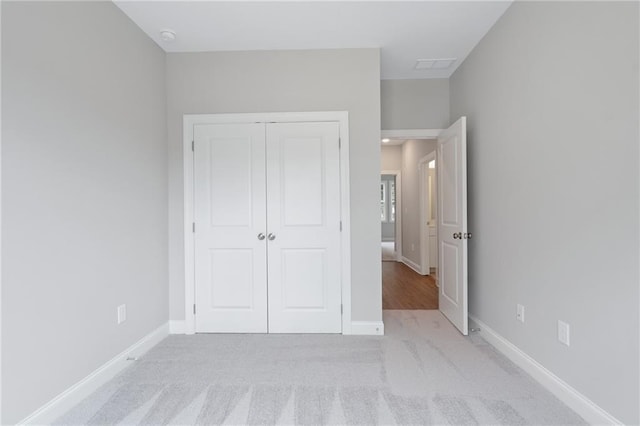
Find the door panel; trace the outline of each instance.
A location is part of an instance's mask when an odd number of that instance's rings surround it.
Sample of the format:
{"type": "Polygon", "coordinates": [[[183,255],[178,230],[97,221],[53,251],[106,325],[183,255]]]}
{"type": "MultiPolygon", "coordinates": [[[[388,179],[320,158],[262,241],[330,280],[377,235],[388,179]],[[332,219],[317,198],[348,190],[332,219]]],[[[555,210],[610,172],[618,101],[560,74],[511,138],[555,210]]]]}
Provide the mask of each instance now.
{"type": "Polygon", "coordinates": [[[327,310],[327,303],[324,283],[327,272],[326,250],[320,249],[286,249],[281,251],[282,255],[282,298],[283,296],[282,307],[283,311],[294,310],[327,310]]]}
{"type": "MultiPolygon", "coordinates": [[[[287,227],[294,226],[322,226],[324,221],[323,214],[324,197],[325,193],[323,174],[324,162],[323,139],[315,137],[290,137],[282,140],[280,146],[280,157],[279,166],[281,170],[280,190],[282,195],[281,218],[282,224],[287,227]]],[[[278,167],[274,162],[270,167],[278,167]]]]}
{"type": "Polygon", "coordinates": [[[266,232],[265,203],[265,144],[263,124],[199,125],[194,127],[194,160],[195,272],[196,332],[267,332],[267,295],[266,240],[259,240],[256,235],[266,232]]]}
{"type": "Polygon", "coordinates": [[[448,129],[442,132],[438,139],[437,160],[438,205],[439,277],[439,308],[442,312],[465,336],[468,332],[467,293],[467,240],[461,237],[467,233],[466,145],[466,118],[462,117],[448,129]],[[453,237],[460,234],[460,238],[453,237]]]}
{"type": "Polygon", "coordinates": [[[269,332],[276,333],[298,332],[313,333],[341,333],[340,229],[339,136],[339,123],[324,123],[279,123],[267,125],[267,208],[268,230],[275,238],[268,243],[269,293],[269,332]]]}
{"type": "Polygon", "coordinates": [[[209,161],[208,167],[210,172],[209,184],[210,191],[209,200],[216,200],[225,202],[210,202],[210,226],[230,226],[251,227],[253,216],[252,206],[253,202],[252,179],[252,152],[254,148],[250,139],[238,138],[220,138],[210,143],[208,147],[209,161]]]}
{"type": "Polygon", "coordinates": [[[253,279],[253,271],[246,266],[253,264],[253,252],[249,249],[214,249],[209,251],[210,255],[210,268],[211,286],[209,306],[215,309],[241,309],[250,310],[254,308],[254,303],[253,296],[255,283],[253,279]]]}
{"type": "Polygon", "coordinates": [[[442,244],[443,257],[447,260],[442,271],[441,276],[442,296],[446,298],[452,305],[459,305],[459,296],[457,282],[458,284],[458,248],[456,245],[452,245],[444,241],[442,244]]]}
{"type": "Polygon", "coordinates": [[[443,223],[449,226],[459,226],[459,209],[458,200],[460,197],[460,192],[458,184],[458,155],[459,135],[453,134],[442,141],[441,150],[441,159],[444,163],[445,167],[441,172],[442,184],[444,189],[451,189],[442,194],[442,204],[441,214],[443,223]]]}

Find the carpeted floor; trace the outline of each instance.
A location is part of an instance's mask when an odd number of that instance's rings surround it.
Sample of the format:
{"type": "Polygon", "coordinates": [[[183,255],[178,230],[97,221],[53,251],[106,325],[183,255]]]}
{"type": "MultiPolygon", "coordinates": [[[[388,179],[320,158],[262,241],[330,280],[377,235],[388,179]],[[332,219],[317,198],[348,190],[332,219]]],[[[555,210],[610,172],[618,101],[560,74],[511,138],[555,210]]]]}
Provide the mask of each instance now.
{"type": "Polygon", "coordinates": [[[171,335],[128,369],[56,421],[62,425],[82,424],[97,425],[128,424],[160,425],[167,424],[299,424],[303,425],[338,424],[382,425],[401,424],[503,425],[586,424],[581,418],[478,336],[465,337],[459,334],[438,311],[384,311],[385,336],[298,335],[171,335]]]}

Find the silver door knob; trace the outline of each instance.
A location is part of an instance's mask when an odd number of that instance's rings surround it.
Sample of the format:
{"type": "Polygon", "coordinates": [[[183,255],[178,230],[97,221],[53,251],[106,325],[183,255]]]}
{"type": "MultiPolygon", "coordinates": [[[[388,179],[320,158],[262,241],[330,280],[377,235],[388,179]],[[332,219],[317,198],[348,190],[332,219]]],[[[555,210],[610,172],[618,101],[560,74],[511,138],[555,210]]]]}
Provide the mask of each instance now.
{"type": "Polygon", "coordinates": [[[259,233],[257,237],[260,241],[261,239],[261,241],[265,239],[265,235],[263,233],[259,233]]]}
{"type": "Polygon", "coordinates": [[[271,233],[269,233],[267,238],[268,238],[269,241],[273,241],[276,237],[275,234],[271,233]]]}
{"type": "Polygon", "coordinates": [[[454,239],[462,239],[462,233],[460,232],[458,233],[454,233],[453,236],[454,239]]]}

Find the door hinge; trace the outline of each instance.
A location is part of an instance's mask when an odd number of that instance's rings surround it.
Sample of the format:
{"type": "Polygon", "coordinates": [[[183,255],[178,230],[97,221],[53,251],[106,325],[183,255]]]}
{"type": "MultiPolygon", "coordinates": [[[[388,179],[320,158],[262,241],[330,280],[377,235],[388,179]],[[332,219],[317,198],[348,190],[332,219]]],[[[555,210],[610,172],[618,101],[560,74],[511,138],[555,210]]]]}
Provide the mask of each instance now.
{"type": "Polygon", "coordinates": [[[194,151],[194,142],[192,139],[192,151],[194,151]]]}
{"type": "Polygon", "coordinates": [[[341,314],[343,314],[343,304],[341,304],[341,314]]]}
{"type": "Polygon", "coordinates": [[[342,221],[340,221],[340,226],[339,227],[341,232],[342,230],[342,221]]]}
{"type": "Polygon", "coordinates": [[[193,304],[193,313],[195,316],[196,312],[196,304],[193,304]]]}
{"type": "Polygon", "coordinates": [[[339,150],[341,147],[341,139],[339,136],[339,150]]]}
{"type": "Polygon", "coordinates": [[[192,225],[192,232],[195,233],[195,222],[193,222],[192,225]]]}

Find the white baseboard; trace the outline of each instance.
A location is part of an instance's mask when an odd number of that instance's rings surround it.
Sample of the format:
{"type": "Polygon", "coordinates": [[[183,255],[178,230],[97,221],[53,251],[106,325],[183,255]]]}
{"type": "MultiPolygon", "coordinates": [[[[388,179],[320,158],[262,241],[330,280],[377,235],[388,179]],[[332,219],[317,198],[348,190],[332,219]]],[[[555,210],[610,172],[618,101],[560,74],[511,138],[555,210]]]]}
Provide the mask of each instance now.
{"type": "Polygon", "coordinates": [[[170,320],[169,323],[169,334],[185,334],[186,330],[186,321],[184,320],[170,320]]]}
{"type": "Polygon", "coordinates": [[[406,264],[408,266],[412,269],[419,274],[422,274],[420,265],[403,256],[402,259],[402,263],[406,264]]]}
{"type": "Polygon", "coordinates": [[[113,378],[131,363],[127,358],[140,356],[164,339],[169,333],[169,324],[165,323],[122,352],[78,382],[57,396],[30,415],[18,423],[18,425],[41,425],[50,424],[96,390],[105,383],[113,378]]]}
{"type": "Polygon", "coordinates": [[[561,379],[481,321],[470,315],[469,318],[478,325],[480,335],[489,343],[513,362],[529,374],[543,386],[586,420],[589,424],[598,425],[620,425],[624,424],[561,379]]]}
{"type": "Polygon", "coordinates": [[[351,335],[384,335],[384,323],[381,321],[351,321],[351,335]]]}

